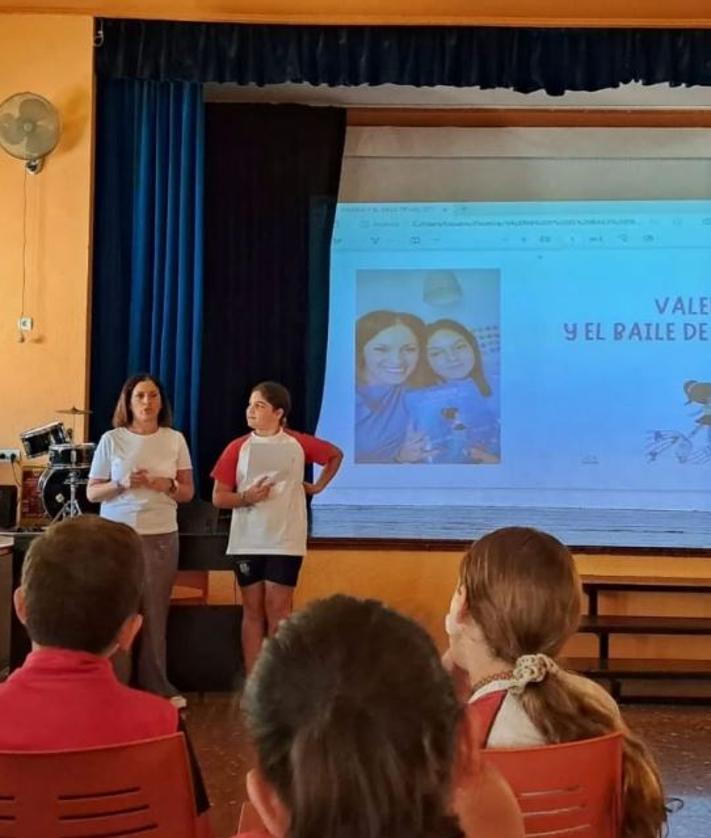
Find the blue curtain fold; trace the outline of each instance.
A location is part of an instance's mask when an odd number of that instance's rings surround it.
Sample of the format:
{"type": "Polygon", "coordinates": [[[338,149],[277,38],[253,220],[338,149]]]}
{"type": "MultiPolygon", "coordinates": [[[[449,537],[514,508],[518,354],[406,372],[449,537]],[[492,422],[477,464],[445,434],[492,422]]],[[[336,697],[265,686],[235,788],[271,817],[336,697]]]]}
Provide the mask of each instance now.
{"type": "Polygon", "coordinates": [[[506,88],[525,93],[543,89],[551,95],[562,95],[566,90],[593,91],[629,83],[685,85],[711,85],[711,29],[616,29],[484,27],[328,26],[295,26],[124,20],[103,21],[104,43],[96,52],[96,71],[101,76],[204,82],[227,82],[262,85],[288,82],[350,86],[392,84],[420,86],[442,85],[459,87],[506,88]]]}
{"type": "Polygon", "coordinates": [[[91,367],[92,439],[108,428],[113,408],[123,380],[134,371],[146,370],[161,378],[173,404],[175,426],[185,433],[193,450],[197,439],[199,386],[202,337],[203,289],[204,110],[201,85],[192,83],[97,79],[97,105],[91,367]]]}

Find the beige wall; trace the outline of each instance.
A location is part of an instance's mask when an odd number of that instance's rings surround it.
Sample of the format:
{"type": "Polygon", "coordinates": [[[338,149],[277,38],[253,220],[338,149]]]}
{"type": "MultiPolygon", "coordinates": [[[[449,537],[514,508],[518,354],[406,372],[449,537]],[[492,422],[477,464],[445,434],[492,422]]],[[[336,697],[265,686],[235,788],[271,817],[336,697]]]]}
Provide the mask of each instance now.
{"type": "MultiPolygon", "coordinates": [[[[54,16],[0,15],[0,101],[16,92],[33,91],[52,101],[61,113],[62,129],[61,141],[38,176],[27,176],[26,287],[24,312],[34,318],[35,328],[25,343],[18,343],[17,320],[21,307],[24,164],[0,151],[0,447],[19,447],[19,431],[57,419],[56,408],[85,405],[87,390],[87,356],[93,117],[93,26],[91,18],[54,16]]],[[[12,479],[8,465],[0,465],[0,483],[10,483],[12,479]]]]}

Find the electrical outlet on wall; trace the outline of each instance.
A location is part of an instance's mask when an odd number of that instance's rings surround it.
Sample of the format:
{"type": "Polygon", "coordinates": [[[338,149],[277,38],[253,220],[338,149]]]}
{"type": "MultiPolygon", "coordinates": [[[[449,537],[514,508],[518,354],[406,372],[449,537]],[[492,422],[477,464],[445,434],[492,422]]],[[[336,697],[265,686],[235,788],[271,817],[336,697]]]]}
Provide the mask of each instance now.
{"type": "Polygon", "coordinates": [[[0,448],[0,462],[15,462],[19,461],[20,457],[20,449],[10,448],[0,448]]]}
{"type": "Polygon", "coordinates": [[[31,331],[33,328],[33,318],[28,316],[23,316],[18,319],[18,328],[22,331],[31,331]]]}

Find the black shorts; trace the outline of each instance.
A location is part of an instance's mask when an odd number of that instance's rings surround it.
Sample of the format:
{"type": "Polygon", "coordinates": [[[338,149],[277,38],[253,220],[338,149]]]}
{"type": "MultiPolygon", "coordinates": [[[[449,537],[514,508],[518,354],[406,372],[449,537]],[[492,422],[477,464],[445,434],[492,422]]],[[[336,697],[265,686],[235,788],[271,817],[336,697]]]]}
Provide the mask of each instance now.
{"type": "Polygon", "coordinates": [[[273,583],[291,587],[296,586],[303,559],[303,557],[290,555],[273,555],[233,555],[234,569],[240,587],[246,587],[261,582],[268,581],[273,583]]]}

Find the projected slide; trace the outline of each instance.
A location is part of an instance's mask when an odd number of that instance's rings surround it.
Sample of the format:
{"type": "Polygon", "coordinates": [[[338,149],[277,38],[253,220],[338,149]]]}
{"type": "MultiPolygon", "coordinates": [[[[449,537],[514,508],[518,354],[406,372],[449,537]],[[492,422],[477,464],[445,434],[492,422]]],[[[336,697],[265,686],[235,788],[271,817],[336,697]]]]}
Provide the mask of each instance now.
{"type": "Polygon", "coordinates": [[[338,442],[347,456],[336,482],[315,502],[332,504],[588,506],[661,509],[711,509],[711,202],[628,202],[460,204],[340,204],[332,244],[330,323],[325,390],[318,434],[338,442]]]}

